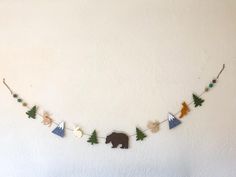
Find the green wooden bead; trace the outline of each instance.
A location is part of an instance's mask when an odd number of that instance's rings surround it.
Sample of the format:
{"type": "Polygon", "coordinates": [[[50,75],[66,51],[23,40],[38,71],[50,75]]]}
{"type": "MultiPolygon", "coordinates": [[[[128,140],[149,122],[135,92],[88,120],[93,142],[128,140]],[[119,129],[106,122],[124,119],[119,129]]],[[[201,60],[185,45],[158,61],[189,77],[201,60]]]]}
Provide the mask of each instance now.
{"type": "Polygon", "coordinates": [[[211,89],[213,87],[213,83],[210,83],[209,86],[211,89]]]}
{"type": "Polygon", "coordinates": [[[17,99],[18,102],[22,102],[23,100],[19,98],[20,99],[17,99]]]}

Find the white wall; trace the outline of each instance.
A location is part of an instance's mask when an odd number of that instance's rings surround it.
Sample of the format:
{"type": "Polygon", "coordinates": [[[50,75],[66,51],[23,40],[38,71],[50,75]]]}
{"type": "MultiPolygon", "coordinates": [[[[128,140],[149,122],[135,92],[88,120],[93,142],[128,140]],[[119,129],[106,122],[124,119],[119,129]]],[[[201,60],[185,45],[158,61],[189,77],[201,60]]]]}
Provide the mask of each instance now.
{"type": "Polygon", "coordinates": [[[236,0],[127,0],[123,1],[99,0],[72,0],[68,1],[58,0],[47,1],[27,0],[0,0],[0,78],[5,77],[9,84],[28,102],[40,106],[40,111],[49,110],[57,121],[64,120],[71,129],[77,123],[87,132],[91,132],[95,128],[102,137],[115,130],[122,130],[130,134],[134,133],[136,125],[145,128],[148,120],[165,120],[168,111],[174,112],[180,109],[182,100],[190,101],[192,92],[200,93],[225,63],[226,69],[216,86],[203,98],[206,100],[203,107],[192,110],[188,117],[184,118],[182,125],[170,131],[167,124],[163,125],[160,132],[154,135],[149,133],[144,142],[136,142],[134,137],[131,141],[131,146],[129,150],[112,149],[101,140],[99,145],[93,146],[87,143],[87,137],[77,140],[70,131],[63,140],[52,134],[50,129],[40,123],[40,119],[34,120],[26,118],[26,110],[13,99],[6,88],[1,83],[0,90],[1,121],[0,126],[0,176],[9,177],[154,177],[236,177],[236,129],[236,99],[235,95],[236,85],[236,0]]]}

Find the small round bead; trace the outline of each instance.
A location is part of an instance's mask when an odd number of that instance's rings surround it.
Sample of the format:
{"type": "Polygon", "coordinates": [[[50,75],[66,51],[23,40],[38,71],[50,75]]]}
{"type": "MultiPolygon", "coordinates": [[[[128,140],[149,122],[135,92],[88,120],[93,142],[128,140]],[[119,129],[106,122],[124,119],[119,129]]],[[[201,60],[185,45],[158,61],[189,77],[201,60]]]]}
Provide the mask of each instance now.
{"type": "Polygon", "coordinates": [[[20,99],[17,99],[18,102],[22,102],[23,100],[19,98],[20,99]]]}
{"type": "Polygon", "coordinates": [[[218,81],[215,79],[213,79],[212,82],[215,83],[218,81]]]}
{"type": "Polygon", "coordinates": [[[17,94],[13,94],[13,97],[16,98],[19,96],[17,94]]]}
{"type": "Polygon", "coordinates": [[[209,90],[208,86],[207,88],[206,86],[205,91],[208,92],[209,90]]]}
{"type": "Polygon", "coordinates": [[[27,106],[27,103],[24,102],[22,105],[25,107],[27,106]]]}
{"type": "Polygon", "coordinates": [[[211,89],[213,87],[213,83],[210,83],[209,86],[211,89]]]}

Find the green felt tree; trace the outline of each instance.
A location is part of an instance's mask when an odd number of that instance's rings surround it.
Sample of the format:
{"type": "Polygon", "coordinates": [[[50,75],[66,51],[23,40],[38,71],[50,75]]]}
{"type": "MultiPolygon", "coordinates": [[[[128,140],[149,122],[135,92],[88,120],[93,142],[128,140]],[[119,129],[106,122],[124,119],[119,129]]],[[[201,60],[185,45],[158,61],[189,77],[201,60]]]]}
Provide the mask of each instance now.
{"type": "Polygon", "coordinates": [[[136,127],[136,141],[142,140],[147,137],[140,129],[136,127]]]}
{"type": "Polygon", "coordinates": [[[205,101],[196,95],[194,94],[193,94],[193,99],[195,107],[200,106],[202,106],[202,103],[205,101]]]}
{"type": "Polygon", "coordinates": [[[35,119],[36,118],[37,108],[36,106],[33,106],[30,110],[25,113],[28,115],[28,118],[32,118],[35,119]]]}
{"type": "Polygon", "coordinates": [[[95,129],[87,142],[91,143],[93,145],[94,144],[98,144],[97,135],[96,131],[95,129]]]}

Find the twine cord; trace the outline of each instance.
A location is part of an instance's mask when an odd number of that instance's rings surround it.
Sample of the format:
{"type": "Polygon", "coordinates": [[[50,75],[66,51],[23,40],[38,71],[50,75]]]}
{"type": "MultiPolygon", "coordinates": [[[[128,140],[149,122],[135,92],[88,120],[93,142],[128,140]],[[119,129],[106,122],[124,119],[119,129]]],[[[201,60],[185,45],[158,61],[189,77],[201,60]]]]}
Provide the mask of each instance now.
{"type": "MultiPolygon", "coordinates": [[[[11,94],[12,95],[14,94],[13,90],[11,88],[6,82],[5,78],[3,78],[3,83],[9,91],[11,94]]],[[[223,64],[223,66],[219,73],[218,74],[216,78],[216,80],[218,80],[220,76],[221,75],[225,68],[225,64],[223,64]]],[[[169,120],[167,119],[165,119],[158,123],[159,126],[169,120]]],[[[188,103],[186,104],[189,106],[191,106],[194,102],[193,100],[188,103]]],[[[199,96],[200,97],[202,97],[206,92],[207,91],[203,91],[199,96]]],[[[172,115],[176,116],[182,111],[180,110],[178,111],[174,114],[172,115]]],[[[83,131],[83,135],[87,136],[91,136],[91,134],[85,133],[83,131]]],[[[106,139],[106,137],[100,136],[96,137],[100,139],[106,139]]],[[[52,123],[56,125],[59,125],[59,123],[53,120],[52,123]]],[[[71,128],[69,128],[65,127],[65,129],[71,131],[75,131],[71,128]]],[[[43,117],[43,115],[37,112],[37,116],[38,114],[42,119],[43,117]]],[[[136,136],[136,133],[129,135],[129,137],[136,136]]],[[[145,132],[151,129],[148,128],[146,129],[144,129],[143,132],[145,132]]],[[[28,107],[27,105],[26,107],[30,109],[29,105],[28,107]]]]}
{"type": "Polygon", "coordinates": [[[5,80],[5,78],[3,78],[3,84],[5,85],[12,95],[13,95],[13,91],[12,90],[8,85],[5,80]]]}
{"type": "Polygon", "coordinates": [[[223,64],[223,66],[219,73],[218,72],[217,79],[218,79],[225,68],[225,64],[223,64]]]}
{"type": "MultiPolygon", "coordinates": [[[[218,74],[216,78],[218,80],[220,76],[225,68],[225,64],[223,64],[223,66],[219,73],[218,74]]],[[[162,120],[164,121],[159,122],[158,126],[159,124],[159,126],[169,120],[167,119],[162,120]]],[[[190,106],[195,102],[193,100],[188,103],[186,104],[189,106],[190,106]]],[[[180,110],[175,113],[172,115],[176,116],[182,111],[180,110]]],[[[202,97],[206,92],[207,91],[203,91],[199,96],[200,97],[202,97]]],[[[151,129],[147,128],[143,130],[145,132],[151,129]]],[[[136,136],[136,132],[135,134],[130,135],[130,137],[135,136],[136,136]]]]}

